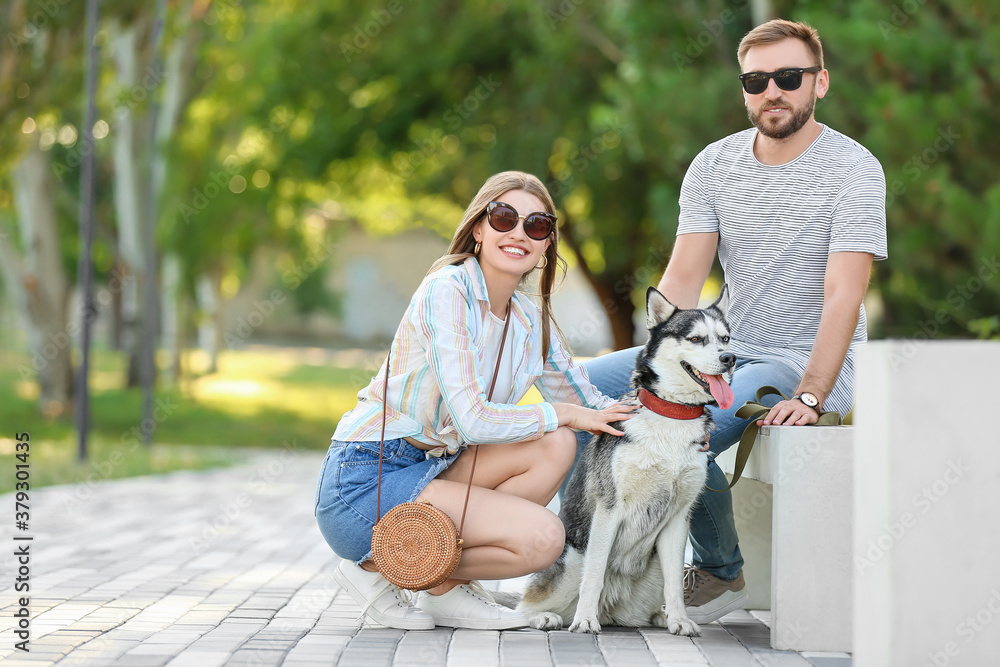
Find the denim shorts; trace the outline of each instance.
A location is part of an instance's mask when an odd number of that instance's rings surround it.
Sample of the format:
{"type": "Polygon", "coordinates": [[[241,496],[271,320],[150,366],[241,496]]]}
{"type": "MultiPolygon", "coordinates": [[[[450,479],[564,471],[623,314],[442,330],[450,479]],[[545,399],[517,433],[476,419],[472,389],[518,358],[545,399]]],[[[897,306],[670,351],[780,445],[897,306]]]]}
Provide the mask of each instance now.
{"type": "MultiPolygon", "coordinates": [[[[315,515],[323,537],[338,556],[359,563],[370,558],[373,527],[376,521],[376,509],[378,482],[379,442],[344,442],[334,440],[323,463],[316,490],[315,515]]],[[[415,500],[431,480],[450,465],[460,453],[442,457],[427,457],[425,451],[411,445],[404,439],[385,440],[383,454],[381,511],[383,515],[398,504],[415,500]]]]}

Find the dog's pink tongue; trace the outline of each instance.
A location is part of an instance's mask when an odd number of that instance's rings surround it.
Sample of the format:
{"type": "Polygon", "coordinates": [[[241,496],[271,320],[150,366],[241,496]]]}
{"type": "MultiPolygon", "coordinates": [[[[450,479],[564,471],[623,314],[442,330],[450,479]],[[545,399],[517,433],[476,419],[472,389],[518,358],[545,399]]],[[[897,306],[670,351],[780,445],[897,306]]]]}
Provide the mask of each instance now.
{"type": "Polygon", "coordinates": [[[733,392],[728,384],[721,375],[703,375],[709,384],[711,394],[722,409],[728,409],[734,403],[734,396],[733,392]]]}

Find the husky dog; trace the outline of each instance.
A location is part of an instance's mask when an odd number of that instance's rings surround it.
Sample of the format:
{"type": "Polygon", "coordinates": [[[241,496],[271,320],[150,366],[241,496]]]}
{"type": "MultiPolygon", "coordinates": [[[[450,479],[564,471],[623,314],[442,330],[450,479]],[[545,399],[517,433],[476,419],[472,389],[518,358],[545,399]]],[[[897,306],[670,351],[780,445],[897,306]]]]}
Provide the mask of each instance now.
{"type": "Polygon", "coordinates": [[[557,629],[572,615],[571,632],[600,632],[602,623],[631,627],[657,625],[680,635],[700,635],[700,628],[685,615],[682,580],[684,552],[688,533],[690,509],[704,488],[707,474],[707,439],[714,424],[703,405],[715,403],[726,409],[734,402],[729,384],[736,356],[729,352],[729,328],[725,319],[729,293],[724,285],[720,298],[707,309],[679,310],[652,286],[647,290],[647,324],[650,338],[638,357],[631,379],[632,391],[623,398],[638,400],[643,406],[628,420],[615,425],[626,434],[622,438],[602,433],[591,440],[575,468],[559,514],[566,528],[566,547],[556,563],[532,576],[518,608],[537,629],[557,629]]]}

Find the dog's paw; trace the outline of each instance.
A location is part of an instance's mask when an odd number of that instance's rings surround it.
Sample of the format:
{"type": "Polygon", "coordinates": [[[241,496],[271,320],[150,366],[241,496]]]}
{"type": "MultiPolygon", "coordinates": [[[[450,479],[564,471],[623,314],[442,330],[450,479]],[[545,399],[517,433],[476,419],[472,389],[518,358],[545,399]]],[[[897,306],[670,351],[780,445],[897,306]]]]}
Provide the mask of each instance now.
{"type": "Polygon", "coordinates": [[[672,616],[667,618],[666,629],[674,635],[691,636],[701,636],[700,628],[697,624],[688,618],[683,616],[672,616]]]}
{"type": "Polygon", "coordinates": [[[572,624],[569,628],[570,632],[582,633],[581,632],[596,634],[601,632],[601,628],[600,624],[596,618],[575,618],[572,624]]]}
{"type": "Polygon", "coordinates": [[[652,624],[666,629],[675,635],[690,636],[701,636],[700,628],[697,624],[685,616],[678,614],[667,615],[665,611],[662,610],[652,617],[652,624]]]}
{"type": "Polygon", "coordinates": [[[538,614],[534,615],[529,618],[529,623],[530,627],[541,630],[561,630],[563,623],[562,617],[558,614],[551,612],[543,612],[538,614]]]}

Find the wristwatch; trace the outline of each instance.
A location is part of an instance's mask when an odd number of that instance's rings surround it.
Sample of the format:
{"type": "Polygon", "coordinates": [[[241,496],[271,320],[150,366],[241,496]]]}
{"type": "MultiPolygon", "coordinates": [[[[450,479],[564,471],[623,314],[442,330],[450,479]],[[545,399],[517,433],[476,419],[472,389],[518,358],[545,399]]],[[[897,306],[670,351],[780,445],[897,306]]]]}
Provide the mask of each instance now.
{"type": "Polygon", "coordinates": [[[791,398],[794,400],[798,400],[805,405],[818,411],[819,400],[815,395],[809,392],[801,392],[796,394],[791,398]]]}

